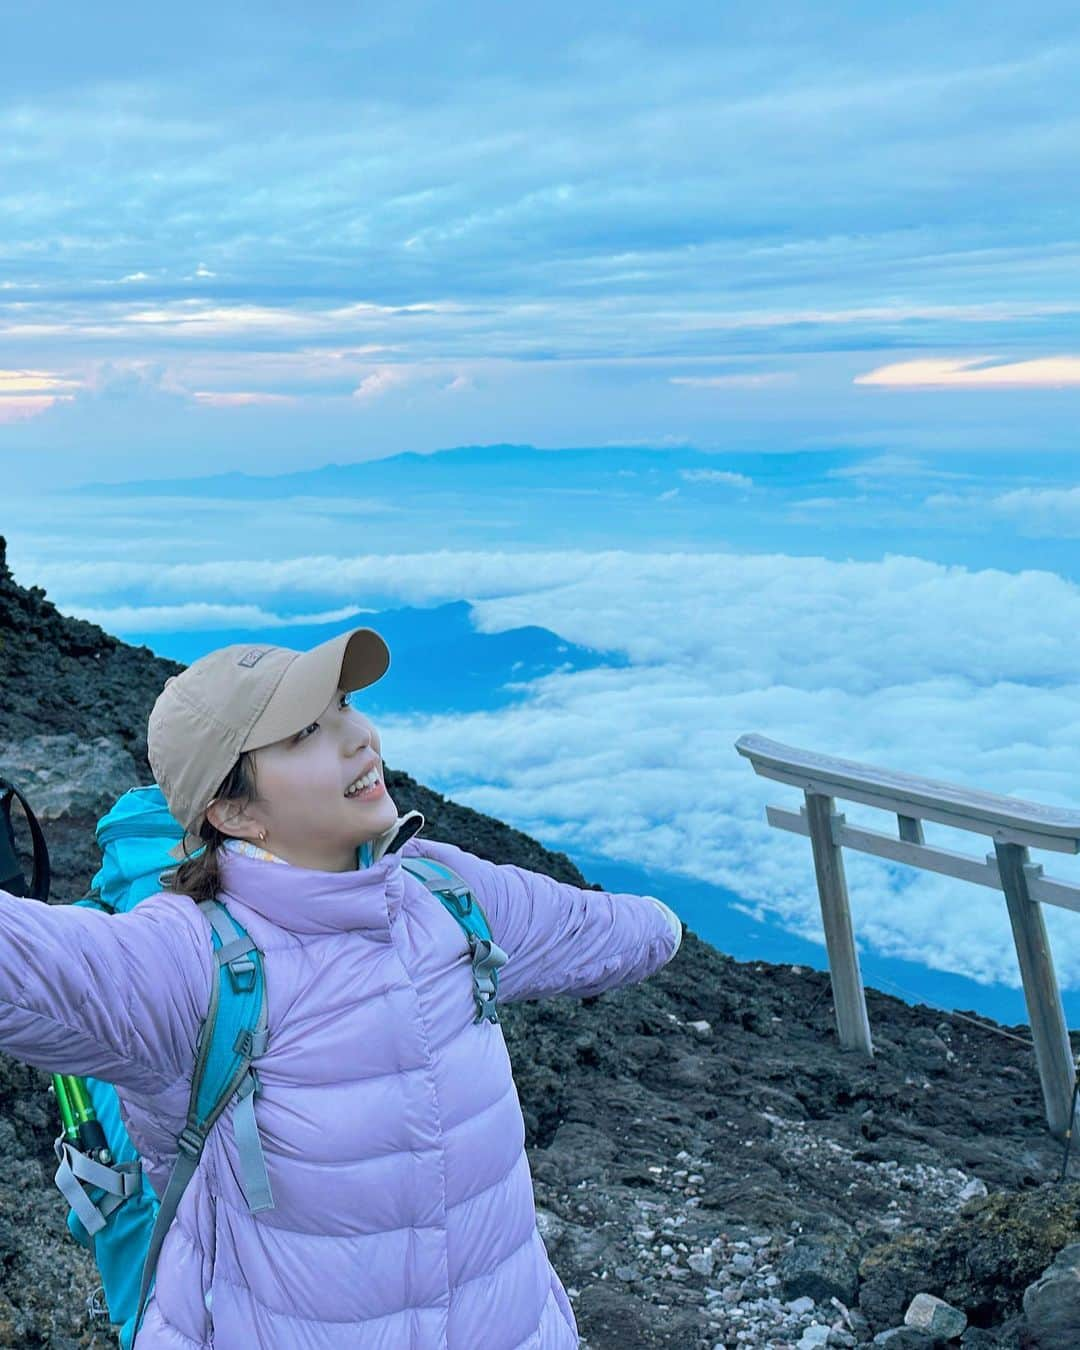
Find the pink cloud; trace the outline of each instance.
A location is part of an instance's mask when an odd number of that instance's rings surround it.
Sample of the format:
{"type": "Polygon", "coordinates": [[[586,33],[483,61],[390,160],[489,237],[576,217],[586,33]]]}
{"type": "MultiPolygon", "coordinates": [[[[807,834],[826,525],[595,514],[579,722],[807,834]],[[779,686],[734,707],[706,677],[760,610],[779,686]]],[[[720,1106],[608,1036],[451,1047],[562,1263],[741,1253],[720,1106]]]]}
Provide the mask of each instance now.
{"type": "Polygon", "coordinates": [[[60,401],[71,401],[71,395],[30,395],[28,396],[0,397],[0,425],[25,421],[40,415],[60,401]]]}
{"type": "Polygon", "coordinates": [[[0,369],[0,424],[8,424],[28,420],[42,414],[59,401],[70,401],[80,383],[48,371],[0,369]]]}
{"type": "Polygon", "coordinates": [[[965,359],[930,358],[887,364],[855,378],[854,384],[899,388],[928,387],[949,388],[1058,388],[1080,386],[1080,356],[1058,356],[988,365],[994,358],[980,357],[965,359]]]}

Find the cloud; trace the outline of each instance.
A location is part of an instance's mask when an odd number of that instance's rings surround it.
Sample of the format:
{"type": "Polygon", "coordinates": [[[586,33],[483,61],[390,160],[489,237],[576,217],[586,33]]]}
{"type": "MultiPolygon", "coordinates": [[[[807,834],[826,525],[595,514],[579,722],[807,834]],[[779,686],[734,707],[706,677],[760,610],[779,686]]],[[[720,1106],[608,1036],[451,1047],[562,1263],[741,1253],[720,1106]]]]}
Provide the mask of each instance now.
{"type": "Polygon", "coordinates": [[[748,489],[753,487],[753,480],[745,475],[733,472],[716,470],[703,469],[699,470],[679,470],[679,476],[687,481],[693,482],[716,483],[748,489]]]}
{"type": "MultiPolygon", "coordinates": [[[[631,665],[555,674],[521,688],[519,704],[496,712],[388,719],[382,729],[390,760],[447,795],[541,837],[548,846],[628,860],[657,859],[666,870],[728,886],[761,916],[820,939],[820,919],[808,841],[767,826],[765,804],[799,808],[799,790],[757,777],[733,748],[740,734],[754,730],[789,745],[1057,806],[1076,804],[1075,764],[1080,761],[1080,585],[1046,571],[973,570],[890,553],[880,562],[836,562],[808,555],[561,550],[391,552],[171,563],[95,560],[55,561],[34,575],[68,611],[146,624],[157,609],[164,629],[185,613],[200,628],[208,613],[190,597],[212,593],[223,624],[242,614],[285,615],[296,597],[316,594],[323,613],[377,595],[420,607],[467,597],[482,633],[536,624],[594,650],[621,652],[631,665]],[[125,608],[86,598],[120,592],[133,597],[125,608]]],[[[876,949],[982,979],[1018,983],[1004,901],[983,889],[847,851],[845,861],[857,935],[876,949]]],[[[1046,913],[1064,986],[1080,988],[1080,951],[1073,914],[1046,913]]],[[[988,841],[930,823],[927,840],[981,859],[988,841]]],[[[891,832],[896,822],[867,806],[839,804],[850,823],[891,832]]],[[[1046,874],[1077,882],[1080,859],[1046,858],[1046,874]]]]}
{"type": "Polygon", "coordinates": [[[352,398],[362,401],[368,401],[381,397],[394,389],[402,387],[409,381],[411,372],[402,367],[384,366],[364,377],[353,392],[352,398]]]}
{"type": "Polygon", "coordinates": [[[193,397],[197,403],[215,407],[239,407],[255,405],[291,405],[298,401],[295,396],[259,391],[195,391],[193,397]]]}
{"type": "Polygon", "coordinates": [[[0,397],[0,424],[8,424],[31,419],[44,413],[54,406],[62,398],[55,396],[0,397]]]}
{"type": "Polygon", "coordinates": [[[973,475],[929,465],[921,458],[900,452],[886,452],[852,465],[842,466],[826,470],[824,476],[828,479],[843,479],[850,478],[860,481],[916,479],[970,480],[973,475]]]}
{"type": "Polygon", "coordinates": [[[32,394],[56,394],[77,389],[79,382],[51,372],[35,370],[0,370],[0,398],[12,396],[19,397],[32,394]]]}
{"type": "Polygon", "coordinates": [[[978,519],[990,527],[996,522],[1007,525],[1021,536],[1068,539],[1080,537],[1080,487],[1030,488],[1025,487],[1004,492],[935,493],[928,496],[923,504],[926,509],[960,519],[978,519]]]}
{"type": "Polygon", "coordinates": [[[1080,356],[1057,356],[991,364],[994,358],[982,357],[963,359],[933,358],[894,363],[879,367],[854,379],[855,384],[897,388],[1061,388],[1080,386],[1080,356]]]}
{"type": "Polygon", "coordinates": [[[0,425],[30,420],[41,415],[60,402],[70,402],[79,387],[79,382],[47,371],[33,370],[0,370],[0,425]]]}
{"type": "Polygon", "coordinates": [[[121,606],[81,609],[79,616],[113,633],[139,633],[263,628],[272,629],[301,625],[316,625],[340,622],[371,610],[349,607],[307,614],[281,615],[254,605],[229,605],[199,602],[170,606],[121,606]]]}
{"type": "Polygon", "coordinates": [[[257,333],[263,331],[311,331],[319,325],[305,313],[281,307],[254,304],[238,305],[212,305],[190,298],[154,307],[119,312],[116,317],[121,324],[169,332],[177,336],[193,338],[218,337],[257,333]]]}
{"type": "Polygon", "coordinates": [[[701,377],[670,377],[670,384],[699,388],[753,388],[788,383],[794,380],[794,373],[786,372],[734,375],[724,375],[701,377]]]}

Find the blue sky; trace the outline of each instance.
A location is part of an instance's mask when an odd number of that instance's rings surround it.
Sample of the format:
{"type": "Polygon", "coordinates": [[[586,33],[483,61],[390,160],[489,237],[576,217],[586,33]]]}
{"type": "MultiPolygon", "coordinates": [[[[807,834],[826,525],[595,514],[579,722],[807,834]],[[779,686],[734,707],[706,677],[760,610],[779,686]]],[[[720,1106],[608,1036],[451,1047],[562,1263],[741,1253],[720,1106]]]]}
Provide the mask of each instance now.
{"type": "MultiPolygon", "coordinates": [[[[542,18],[502,5],[305,6],[302,16],[194,3],[175,14],[127,5],[0,8],[0,523],[17,577],[121,636],[159,646],[253,629],[283,642],[301,623],[347,624],[372,609],[467,601],[482,633],[533,625],[618,658],[532,680],[513,705],[395,715],[382,730],[390,764],[565,851],[639,862],[731,887],[751,911],[798,934],[821,933],[807,841],[767,827],[765,804],[797,805],[797,794],[757,778],[732,746],[742,732],[1054,805],[1080,805],[1080,487],[1076,472],[1080,377],[1079,19],[1067,5],[547,5],[542,18]]],[[[847,867],[858,932],[877,950],[987,980],[1016,982],[1007,917],[988,891],[851,853],[847,867]]],[[[1065,983],[1080,990],[1076,915],[1047,915],[1065,983]]],[[[1080,859],[1052,858],[1047,873],[1080,881],[1080,859]]],[[[972,841],[930,825],[927,840],[970,851],[972,841]]],[[[871,811],[852,808],[847,819],[882,829],[871,811]]]]}
{"type": "Polygon", "coordinates": [[[0,8],[0,465],[13,484],[128,476],[133,460],[147,476],[228,466],[267,469],[472,443],[693,445],[703,449],[1071,449],[1080,388],[1080,244],[1077,240],[1080,24],[1071,5],[653,4],[547,5],[542,20],[502,4],[263,7],[196,4],[171,13],[132,5],[0,8]]]}

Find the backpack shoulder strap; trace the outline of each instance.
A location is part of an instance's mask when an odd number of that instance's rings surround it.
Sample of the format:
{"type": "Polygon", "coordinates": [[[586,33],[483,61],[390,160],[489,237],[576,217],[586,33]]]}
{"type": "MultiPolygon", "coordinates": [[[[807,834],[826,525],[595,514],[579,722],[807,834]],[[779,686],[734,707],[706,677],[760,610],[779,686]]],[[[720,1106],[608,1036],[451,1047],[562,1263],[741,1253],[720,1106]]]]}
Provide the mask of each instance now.
{"type": "Polygon", "coordinates": [[[264,1053],[268,1042],[266,992],[261,952],[244,929],[218,900],[205,900],[199,906],[211,924],[218,979],[211,987],[210,1005],[199,1034],[186,1124],[177,1141],[177,1156],[157,1216],[144,1263],[135,1328],[140,1325],[163,1241],[185,1190],[198,1165],[210,1130],[232,1099],[237,1098],[234,1127],[240,1158],[242,1187],[251,1213],[273,1207],[274,1203],[254,1113],[254,1100],[260,1085],[251,1061],[264,1053]]]}
{"type": "Polygon", "coordinates": [[[411,856],[401,861],[402,867],[420,880],[443,904],[459,924],[465,933],[472,959],[473,982],[477,1011],[476,1021],[499,1022],[497,1007],[498,971],[508,960],[507,954],[493,941],[486,915],[465,881],[452,869],[429,858],[411,856]]]}

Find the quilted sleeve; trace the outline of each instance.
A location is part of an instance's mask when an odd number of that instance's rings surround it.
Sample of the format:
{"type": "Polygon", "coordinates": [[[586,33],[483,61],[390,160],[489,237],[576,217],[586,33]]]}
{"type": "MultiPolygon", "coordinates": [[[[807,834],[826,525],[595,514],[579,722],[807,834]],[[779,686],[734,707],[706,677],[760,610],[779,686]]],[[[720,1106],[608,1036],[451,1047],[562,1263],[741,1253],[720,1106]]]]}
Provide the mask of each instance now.
{"type": "Polygon", "coordinates": [[[158,1092],[192,1069],[199,1026],[209,1003],[212,955],[208,923],[188,898],[163,894],[148,898],[127,914],[111,915],[88,907],[50,904],[0,893],[0,1051],[47,1072],[92,1076],[139,1094],[158,1092]]]}
{"type": "Polygon", "coordinates": [[[510,864],[496,865],[449,844],[416,838],[402,848],[402,856],[427,856],[452,868],[468,883],[488,919],[494,941],[507,953],[508,963],[499,970],[499,1002],[507,1003],[562,995],[585,996],[640,982],[665,965],[673,956],[681,940],[681,924],[671,910],[653,897],[582,889],[510,864]]]}

